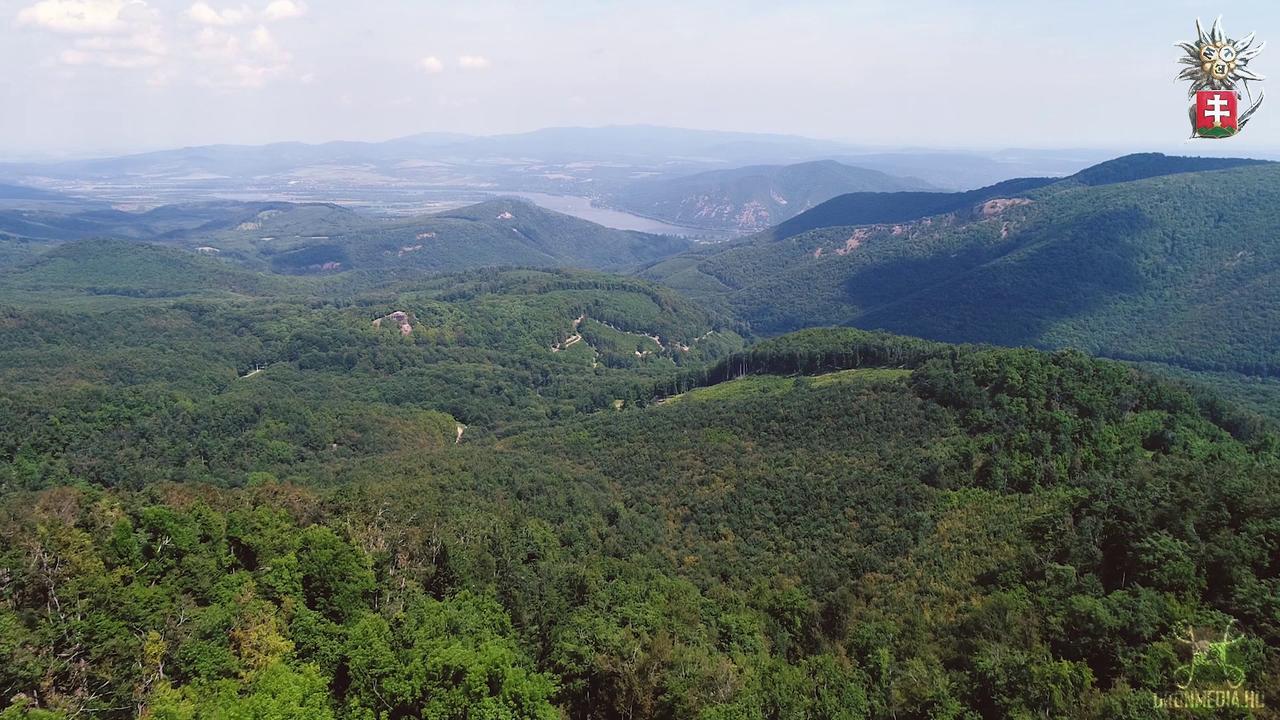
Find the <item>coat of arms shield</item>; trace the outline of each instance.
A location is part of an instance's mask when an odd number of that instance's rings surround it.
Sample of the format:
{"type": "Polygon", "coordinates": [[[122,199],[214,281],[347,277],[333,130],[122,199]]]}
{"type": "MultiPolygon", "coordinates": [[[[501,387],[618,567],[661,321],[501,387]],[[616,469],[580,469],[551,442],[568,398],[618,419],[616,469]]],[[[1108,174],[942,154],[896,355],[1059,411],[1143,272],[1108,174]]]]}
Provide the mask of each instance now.
{"type": "Polygon", "coordinates": [[[1235,91],[1198,91],[1195,97],[1195,112],[1196,116],[1195,133],[1198,138],[1219,138],[1232,136],[1238,132],[1237,96],[1235,91]]]}

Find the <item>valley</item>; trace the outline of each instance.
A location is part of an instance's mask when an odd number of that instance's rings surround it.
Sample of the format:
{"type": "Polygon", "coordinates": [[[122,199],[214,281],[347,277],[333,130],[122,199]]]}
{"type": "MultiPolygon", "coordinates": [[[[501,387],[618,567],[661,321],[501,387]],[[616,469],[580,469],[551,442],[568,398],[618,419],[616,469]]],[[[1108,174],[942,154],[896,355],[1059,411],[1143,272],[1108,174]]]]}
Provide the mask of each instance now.
{"type": "Polygon", "coordinates": [[[505,194],[527,200],[543,208],[593,222],[609,228],[690,238],[704,242],[716,242],[736,237],[737,233],[730,230],[717,230],[669,224],[655,219],[612,208],[599,206],[592,198],[529,192],[514,192],[505,194]]]}
{"type": "MultiPolygon", "coordinates": [[[[0,205],[0,638],[3,720],[152,717],[463,718],[867,718],[1144,717],[1153,693],[1168,691],[1175,642],[1187,622],[1232,622],[1251,649],[1240,670],[1261,693],[1280,693],[1280,525],[1280,400],[1273,313],[1279,172],[1272,163],[1135,154],[1058,177],[1011,178],[966,191],[825,165],[821,171],[884,185],[841,192],[750,233],[706,227],[690,234],[547,190],[479,191],[464,202],[369,191],[373,201],[208,198],[123,212],[114,196],[76,197],[14,186],[0,205]],[[1247,186],[1250,197],[1221,202],[1209,189],[1247,186]]],[[[760,165],[745,170],[750,203],[760,165]]],[[[654,201],[649,184],[630,206],[654,201]]]]}
{"type": "Polygon", "coordinates": [[[1280,113],[1271,100],[1280,4],[944,2],[460,2],[277,0],[13,0],[0,11],[0,720],[1278,720],[1280,699],[1280,113]]]}

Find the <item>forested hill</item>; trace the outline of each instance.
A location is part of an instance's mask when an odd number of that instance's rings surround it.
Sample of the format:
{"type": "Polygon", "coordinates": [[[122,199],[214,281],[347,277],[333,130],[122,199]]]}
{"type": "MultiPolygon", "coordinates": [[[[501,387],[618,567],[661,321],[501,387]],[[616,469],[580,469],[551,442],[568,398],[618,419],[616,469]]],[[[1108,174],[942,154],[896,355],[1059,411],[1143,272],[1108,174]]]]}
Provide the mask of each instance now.
{"type": "Polygon", "coordinates": [[[1006,181],[976,190],[952,193],[932,192],[860,192],[841,195],[778,225],[762,234],[758,240],[783,240],[810,230],[833,226],[844,226],[904,222],[969,208],[988,199],[1017,196],[1056,181],[1051,178],[1025,178],[1006,181]]]}
{"type": "Polygon", "coordinates": [[[991,199],[1019,197],[1047,185],[1104,185],[1180,173],[1199,172],[1262,164],[1266,161],[1237,158],[1212,158],[1167,156],[1159,153],[1143,153],[1124,156],[1092,166],[1066,178],[1021,178],[1000,182],[984,188],[954,193],[928,192],[854,192],[836,197],[783,223],[765,233],[764,238],[782,240],[806,231],[826,227],[905,222],[971,208],[991,199]]]}
{"type": "Polygon", "coordinates": [[[0,268],[0,302],[19,300],[56,301],[66,302],[77,296],[118,297],[176,297],[201,294],[263,296],[288,292],[291,286],[303,287],[303,283],[291,283],[284,279],[253,272],[228,263],[175,248],[138,243],[133,241],[96,239],[71,242],[52,248],[27,263],[10,268],[0,268]]]}
{"type": "Polygon", "coordinates": [[[657,218],[680,225],[753,232],[775,225],[836,196],[852,192],[886,192],[929,189],[923,181],[897,177],[877,171],[826,160],[786,165],[754,166],[704,172],[684,177],[636,181],[611,195],[610,202],[645,216],[657,218]]]}
{"type": "Polygon", "coordinates": [[[1080,171],[1066,178],[1067,182],[1092,186],[1112,184],[1174,174],[1209,171],[1269,164],[1269,161],[1241,158],[1167,156],[1160,153],[1138,153],[1124,156],[1100,163],[1080,171]]]}
{"type": "MultiPolygon", "coordinates": [[[[5,382],[0,408],[0,679],[6,718],[635,718],[1147,718],[1155,697],[1176,692],[1187,627],[1228,628],[1243,639],[1229,658],[1242,677],[1204,672],[1205,688],[1236,681],[1270,699],[1280,693],[1280,565],[1271,549],[1280,545],[1280,440],[1265,426],[1124,366],[1075,354],[951,346],[847,329],[803,331],[724,360],[702,386],[648,407],[639,394],[615,408],[590,397],[620,373],[681,374],[670,353],[636,365],[596,369],[601,383],[577,386],[542,339],[524,345],[508,331],[558,317],[568,333],[577,311],[609,321],[610,305],[589,286],[623,281],[596,277],[474,273],[400,301],[414,304],[413,334],[344,326],[340,308],[252,320],[235,308],[174,307],[193,320],[139,318],[158,342],[187,347],[188,364],[139,363],[89,350],[137,341],[125,327],[112,337],[78,326],[5,316],[5,369],[21,358],[59,369],[57,412],[26,407],[44,385],[5,382]],[[483,398],[494,421],[520,406],[521,427],[458,436],[443,403],[483,398]],[[255,377],[227,379],[219,366],[258,338],[287,355],[255,377]],[[479,375],[485,348],[524,348],[494,375],[479,375]]],[[[677,305],[655,308],[679,321],[658,332],[666,345],[700,331],[698,318],[677,305]]],[[[635,284],[628,315],[663,295],[635,284]]]]}
{"type": "Polygon", "coordinates": [[[135,213],[73,205],[69,207],[0,210],[0,269],[35,259],[43,251],[63,243],[85,240],[125,239],[183,249],[247,269],[287,275],[330,275],[354,270],[408,276],[496,266],[532,266],[624,270],[684,251],[691,243],[679,238],[618,230],[545,209],[516,198],[502,197],[449,212],[409,217],[374,216],[329,203],[238,202],[224,201],[172,205],[135,213]]]}
{"type": "MultiPolygon", "coordinates": [[[[406,222],[401,227],[413,232],[402,237],[410,247],[421,245],[421,249],[406,253],[405,257],[419,257],[433,267],[452,270],[491,264],[544,264],[595,269],[625,269],[674,254],[689,247],[689,242],[683,239],[609,228],[581,219],[547,210],[517,198],[504,197],[450,212],[406,222]],[[467,249],[480,257],[468,257],[467,249]],[[435,261],[436,254],[447,259],[435,261]],[[432,235],[423,242],[422,234],[432,235]]],[[[397,227],[388,234],[400,231],[397,227]]]]}
{"type": "Polygon", "coordinates": [[[0,720],[424,719],[571,720],[1162,718],[1154,704],[1191,684],[1189,631],[1238,635],[1223,662],[1194,676],[1195,689],[1246,688],[1271,702],[1280,692],[1280,445],[1275,423],[1218,398],[1076,350],[1049,352],[943,341],[1072,345],[1111,355],[1274,372],[1278,359],[1280,165],[1257,165],[1146,177],[1174,166],[1142,156],[909,221],[834,227],[683,252],[684,241],[607,230],[506,198],[423,218],[376,220],[333,205],[205,206],[199,223],[174,208],[149,215],[149,240],[5,238],[0,282],[0,720]],[[642,278],[544,266],[573,263],[626,268],[656,258],[646,272],[707,301],[642,278]],[[929,339],[845,327],[784,330],[833,322],[914,332],[929,339]],[[489,267],[527,261],[544,269],[489,267]]]}
{"type": "MultiPolygon", "coordinates": [[[[1280,165],[1266,164],[1165,175],[1120,183],[1107,180],[1154,172],[1150,156],[1136,156],[1086,171],[1076,178],[911,222],[818,228],[780,241],[765,239],[658,263],[644,274],[689,292],[724,301],[757,332],[771,334],[813,325],[848,324],[952,341],[981,341],[1004,345],[1071,346],[1111,357],[1165,362],[1200,370],[1225,370],[1272,375],[1280,371],[1277,282],[1280,265],[1280,165]]],[[[1158,166],[1187,167],[1178,158],[1158,166]]]]}

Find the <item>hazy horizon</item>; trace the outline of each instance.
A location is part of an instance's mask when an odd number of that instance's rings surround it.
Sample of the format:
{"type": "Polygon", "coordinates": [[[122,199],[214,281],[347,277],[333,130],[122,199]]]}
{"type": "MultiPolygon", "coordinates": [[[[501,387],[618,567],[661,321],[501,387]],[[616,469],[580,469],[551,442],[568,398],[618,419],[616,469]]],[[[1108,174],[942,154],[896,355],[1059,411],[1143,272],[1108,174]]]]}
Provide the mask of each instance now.
{"type": "MultiPolygon", "coordinates": [[[[6,156],[0,153],[0,162],[54,162],[128,156],[206,147],[265,147],[294,144],[314,146],[345,143],[374,144],[434,135],[456,135],[460,140],[517,137],[552,131],[660,130],[667,131],[784,138],[842,145],[855,154],[934,152],[942,154],[1016,153],[1022,151],[1052,153],[1086,153],[1113,152],[1120,154],[1150,151],[1150,149],[1100,145],[1060,146],[997,146],[959,145],[955,146],[906,144],[896,145],[880,145],[842,138],[824,137],[766,130],[747,131],[718,128],[682,127],[642,123],[630,124],[619,123],[599,125],[572,125],[542,126],[509,132],[475,133],[430,130],[382,137],[337,137],[307,141],[294,138],[283,138],[258,142],[198,142],[181,145],[163,145],[114,151],[107,149],[32,153],[25,156],[6,156]]],[[[1215,145],[1191,142],[1182,150],[1168,147],[1168,142],[1157,151],[1177,151],[1189,155],[1220,155],[1228,148],[1221,144],[1215,145]]],[[[1272,148],[1256,148],[1250,153],[1269,155],[1280,153],[1280,146],[1272,148]]]]}
{"type": "MultiPolygon", "coordinates": [[[[1176,41],[1192,39],[1197,15],[1209,23],[1219,10],[1195,3],[1141,2],[1118,7],[1093,0],[1068,7],[1029,7],[1007,1],[966,3],[810,2],[781,7],[762,2],[624,3],[582,7],[567,3],[470,3],[464,6],[387,2],[373,10],[325,0],[255,0],[251,2],[181,2],[165,0],[10,0],[0,3],[0,59],[10,70],[0,81],[0,157],[8,159],[122,154],[197,145],[382,140],[421,133],[511,134],[549,127],[639,125],[795,135],[879,148],[999,149],[1008,148],[1170,149],[1191,154],[1266,154],[1280,147],[1278,112],[1265,106],[1242,136],[1223,143],[1187,143],[1185,87],[1177,81],[1176,41]]],[[[1267,2],[1240,2],[1227,9],[1223,22],[1230,36],[1280,37],[1280,8],[1267,2]]],[[[1260,55],[1253,67],[1266,76],[1274,50],[1260,55]]]]}

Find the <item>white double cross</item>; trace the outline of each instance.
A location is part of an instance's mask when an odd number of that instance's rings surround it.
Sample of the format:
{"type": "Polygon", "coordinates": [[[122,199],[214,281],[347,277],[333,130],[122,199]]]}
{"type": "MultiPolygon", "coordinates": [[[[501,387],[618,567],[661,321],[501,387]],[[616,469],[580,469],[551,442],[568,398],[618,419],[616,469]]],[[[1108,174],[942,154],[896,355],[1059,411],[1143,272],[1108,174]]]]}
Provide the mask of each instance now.
{"type": "Polygon", "coordinates": [[[1221,126],[1223,118],[1231,118],[1231,111],[1225,108],[1229,102],[1217,93],[1210,99],[1206,100],[1206,104],[1212,108],[1204,111],[1205,117],[1213,120],[1215,126],[1221,126]]]}

